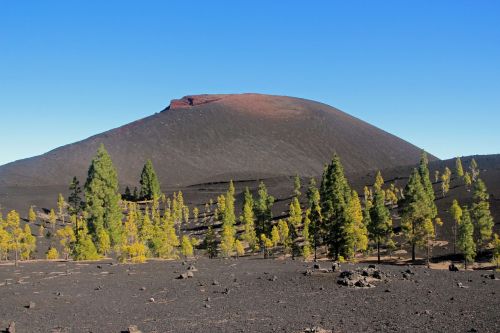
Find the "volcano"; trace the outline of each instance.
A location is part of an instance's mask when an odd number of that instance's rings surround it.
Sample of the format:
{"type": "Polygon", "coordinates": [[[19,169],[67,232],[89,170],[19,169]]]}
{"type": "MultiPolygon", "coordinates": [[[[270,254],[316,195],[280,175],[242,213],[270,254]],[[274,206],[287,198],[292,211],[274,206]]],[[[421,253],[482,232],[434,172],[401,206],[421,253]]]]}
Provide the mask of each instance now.
{"type": "Polygon", "coordinates": [[[42,155],[17,161],[0,167],[0,187],[25,187],[67,185],[75,174],[84,182],[89,163],[101,142],[107,148],[118,171],[121,185],[137,185],[142,167],[146,159],[151,158],[163,186],[181,186],[234,179],[254,179],[287,175],[315,176],[321,173],[324,165],[336,153],[340,156],[347,172],[361,172],[417,163],[421,149],[399,138],[330,106],[314,101],[290,97],[255,94],[235,94],[231,95],[200,95],[188,96],[172,101],[166,109],[151,116],[88,138],[82,141],[60,147],[42,155]]]}

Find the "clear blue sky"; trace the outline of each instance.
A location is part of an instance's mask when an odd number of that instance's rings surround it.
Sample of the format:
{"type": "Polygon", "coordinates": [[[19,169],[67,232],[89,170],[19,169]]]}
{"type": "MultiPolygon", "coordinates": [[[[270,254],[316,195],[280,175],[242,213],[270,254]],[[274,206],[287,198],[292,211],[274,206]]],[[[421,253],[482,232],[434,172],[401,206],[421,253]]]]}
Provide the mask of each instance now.
{"type": "Polygon", "coordinates": [[[448,158],[458,155],[500,153],[500,1],[254,1],[97,1],[0,1],[0,164],[45,152],[51,149],[127,123],[161,110],[173,99],[189,94],[254,92],[297,96],[321,101],[334,106],[422,147],[441,158],[448,158]]]}

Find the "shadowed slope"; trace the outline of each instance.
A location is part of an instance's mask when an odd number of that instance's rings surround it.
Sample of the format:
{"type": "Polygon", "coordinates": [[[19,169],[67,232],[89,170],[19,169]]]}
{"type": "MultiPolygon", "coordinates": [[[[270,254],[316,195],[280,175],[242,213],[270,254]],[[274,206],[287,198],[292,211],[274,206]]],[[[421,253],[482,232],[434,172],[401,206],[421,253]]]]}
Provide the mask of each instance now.
{"type": "Polygon", "coordinates": [[[320,174],[324,165],[335,151],[340,155],[347,172],[381,169],[401,165],[415,164],[419,159],[420,149],[394,136],[325,104],[297,98],[252,94],[236,95],[209,95],[187,96],[180,100],[175,100],[162,112],[129,124],[54,150],[43,155],[14,162],[0,167],[0,186],[34,186],[67,185],[75,174],[84,182],[88,165],[99,144],[103,143],[108,150],[118,170],[121,185],[136,185],[141,169],[146,159],[151,157],[162,185],[186,185],[218,180],[254,178],[296,174],[310,176],[320,174]]]}

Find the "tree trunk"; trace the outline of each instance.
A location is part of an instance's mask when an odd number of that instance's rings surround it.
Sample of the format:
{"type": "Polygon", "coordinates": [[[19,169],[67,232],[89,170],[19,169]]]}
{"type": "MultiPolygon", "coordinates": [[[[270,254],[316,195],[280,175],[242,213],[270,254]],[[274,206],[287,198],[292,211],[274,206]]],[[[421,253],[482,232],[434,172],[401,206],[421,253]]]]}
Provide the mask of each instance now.
{"type": "Polygon", "coordinates": [[[377,248],[378,264],[382,263],[381,262],[380,255],[380,241],[381,240],[377,239],[377,248]]]}
{"type": "Polygon", "coordinates": [[[412,260],[413,264],[415,264],[416,258],[416,245],[414,241],[412,244],[412,260]]]}
{"type": "Polygon", "coordinates": [[[430,268],[430,245],[428,240],[427,245],[427,249],[426,262],[427,268],[430,268]]]}
{"type": "Polygon", "coordinates": [[[453,234],[454,238],[453,243],[453,254],[456,255],[456,242],[457,226],[457,222],[456,220],[454,221],[453,234]]]}

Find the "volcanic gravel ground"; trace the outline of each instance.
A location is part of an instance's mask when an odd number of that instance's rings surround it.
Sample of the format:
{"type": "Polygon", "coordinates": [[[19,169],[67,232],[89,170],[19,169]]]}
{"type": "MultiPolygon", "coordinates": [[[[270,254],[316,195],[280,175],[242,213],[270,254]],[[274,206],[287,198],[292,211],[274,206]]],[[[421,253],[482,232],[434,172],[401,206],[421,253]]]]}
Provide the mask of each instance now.
{"type": "MultiPolygon", "coordinates": [[[[300,261],[263,259],[255,256],[234,260],[202,259],[184,264],[179,261],[151,261],[145,264],[130,265],[107,262],[92,263],[34,262],[0,266],[0,329],[6,328],[11,321],[15,321],[17,332],[123,332],[130,325],[136,325],[143,332],[302,332],[307,328],[318,327],[335,332],[499,332],[500,281],[485,277],[486,271],[448,272],[417,267],[377,265],[379,269],[389,277],[389,281],[375,282],[375,288],[359,289],[337,285],[338,273],[314,271],[309,277],[303,273],[313,265],[300,261]],[[191,263],[197,267],[193,278],[175,279],[186,271],[191,263]],[[403,274],[408,268],[415,274],[403,274]]],[[[342,264],[342,270],[351,270],[367,266],[342,264]]],[[[321,262],[322,268],[329,268],[330,262],[321,262]]]]}

